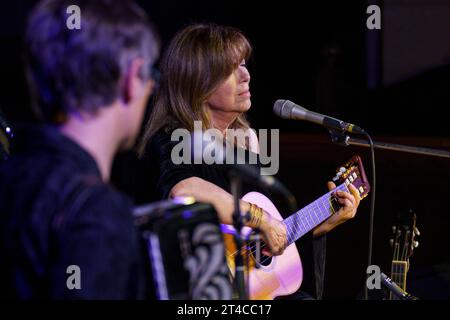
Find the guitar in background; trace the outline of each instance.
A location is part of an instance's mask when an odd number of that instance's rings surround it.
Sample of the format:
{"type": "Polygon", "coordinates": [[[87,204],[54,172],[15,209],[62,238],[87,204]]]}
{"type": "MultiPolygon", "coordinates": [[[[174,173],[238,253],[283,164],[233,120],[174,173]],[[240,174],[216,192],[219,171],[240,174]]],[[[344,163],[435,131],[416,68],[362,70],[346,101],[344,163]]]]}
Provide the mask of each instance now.
{"type": "MultiPolygon", "coordinates": [[[[392,227],[394,237],[390,239],[390,244],[393,249],[393,255],[391,267],[391,279],[401,288],[406,292],[406,284],[407,274],[410,264],[410,258],[412,255],[414,250],[419,244],[415,237],[420,235],[420,233],[416,226],[416,215],[411,209],[408,212],[399,214],[397,224],[392,227]]],[[[389,295],[389,300],[399,300],[399,298],[391,293],[389,295]]]]}

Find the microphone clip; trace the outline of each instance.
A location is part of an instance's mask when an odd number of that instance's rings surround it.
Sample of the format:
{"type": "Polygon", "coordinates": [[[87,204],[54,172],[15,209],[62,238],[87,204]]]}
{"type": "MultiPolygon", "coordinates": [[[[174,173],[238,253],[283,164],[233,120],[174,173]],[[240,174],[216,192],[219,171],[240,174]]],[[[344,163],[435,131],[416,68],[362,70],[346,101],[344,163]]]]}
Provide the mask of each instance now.
{"type": "Polygon", "coordinates": [[[338,145],[345,146],[349,146],[349,140],[350,138],[347,132],[329,128],[328,130],[330,134],[332,142],[338,145]]]}

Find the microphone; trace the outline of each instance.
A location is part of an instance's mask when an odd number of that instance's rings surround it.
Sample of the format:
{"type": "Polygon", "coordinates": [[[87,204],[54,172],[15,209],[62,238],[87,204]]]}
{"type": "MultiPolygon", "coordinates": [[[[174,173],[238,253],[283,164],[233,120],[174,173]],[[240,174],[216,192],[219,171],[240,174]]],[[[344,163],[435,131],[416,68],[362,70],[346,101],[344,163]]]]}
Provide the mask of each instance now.
{"type": "Polygon", "coordinates": [[[225,170],[232,174],[240,177],[244,180],[250,183],[262,186],[268,190],[281,195],[286,199],[289,204],[291,210],[296,210],[297,206],[295,198],[287,188],[278,180],[272,176],[267,176],[259,174],[261,173],[256,168],[246,164],[232,164],[234,165],[220,166],[225,170]]]}
{"type": "Polygon", "coordinates": [[[273,110],[276,115],[282,118],[296,120],[304,120],[318,124],[331,129],[337,130],[343,132],[348,132],[356,134],[366,134],[366,132],[361,128],[353,124],[347,123],[343,121],[314,112],[306,109],[288,100],[277,100],[274,105],[273,110]]]}
{"type": "Polygon", "coordinates": [[[290,208],[294,212],[297,208],[297,203],[295,198],[286,186],[274,177],[266,175],[262,175],[260,171],[257,167],[247,164],[246,158],[243,158],[239,151],[228,145],[219,139],[215,139],[212,141],[207,139],[205,140],[202,132],[194,132],[192,143],[194,147],[191,154],[195,163],[202,163],[203,159],[203,152],[196,152],[195,148],[195,144],[201,145],[201,149],[215,150],[216,163],[225,165],[218,165],[218,168],[230,175],[238,176],[243,180],[251,184],[260,186],[271,192],[278,194],[284,197],[290,208]]]}
{"type": "Polygon", "coordinates": [[[388,289],[394,294],[401,299],[406,300],[419,300],[418,298],[413,296],[405,291],[383,273],[382,272],[380,276],[382,285],[386,287],[388,289]]]}

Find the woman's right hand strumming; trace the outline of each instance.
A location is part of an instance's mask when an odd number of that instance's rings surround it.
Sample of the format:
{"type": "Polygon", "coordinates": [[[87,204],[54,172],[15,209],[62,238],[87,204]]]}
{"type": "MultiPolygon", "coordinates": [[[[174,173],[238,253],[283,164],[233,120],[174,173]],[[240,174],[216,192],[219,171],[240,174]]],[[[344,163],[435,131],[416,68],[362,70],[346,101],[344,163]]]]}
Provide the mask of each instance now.
{"type": "Polygon", "coordinates": [[[287,245],[287,237],[286,228],[285,224],[281,221],[275,218],[270,215],[265,211],[253,204],[248,204],[248,211],[250,214],[250,218],[247,226],[254,228],[258,228],[262,233],[263,238],[268,247],[263,249],[263,254],[270,256],[277,255],[281,255],[284,251],[287,245]]]}
{"type": "MultiPolygon", "coordinates": [[[[192,196],[198,201],[212,203],[217,211],[221,223],[229,224],[233,224],[232,215],[234,208],[234,201],[232,195],[219,187],[209,182],[197,177],[193,177],[182,180],[171,189],[170,196],[192,196]]],[[[262,233],[263,238],[268,247],[262,252],[267,255],[279,255],[283,253],[287,245],[287,238],[286,227],[283,222],[271,216],[266,212],[255,206],[251,207],[250,203],[242,200],[240,202],[241,211],[250,213],[259,212],[256,216],[250,218],[250,221],[246,223],[247,226],[259,229],[262,233]]]]}

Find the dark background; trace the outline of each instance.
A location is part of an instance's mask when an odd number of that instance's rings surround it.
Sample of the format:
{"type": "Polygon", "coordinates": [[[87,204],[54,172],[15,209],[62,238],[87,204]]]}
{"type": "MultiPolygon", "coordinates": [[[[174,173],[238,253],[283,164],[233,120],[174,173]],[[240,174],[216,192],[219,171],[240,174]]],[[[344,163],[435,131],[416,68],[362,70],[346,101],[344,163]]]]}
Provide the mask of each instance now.
{"type": "MultiPolygon", "coordinates": [[[[326,183],[334,174],[335,168],[356,153],[362,155],[367,172],[371,176],[368,150],[357,147],[341,147],[332,144],[325,130],[313,124],[279,119],[271,113],[275,99],[288,99],[307,108],[358,124],[370,133],[374,140],[450,150],[449,104],[450,96],[450,0],[369,1],[381,6],[382,30],[367,30],[366,25],[368,1],[183,1],[167,0],[162,1],[140,1],[158,28],[164,48],[176,30],[192,22],[211,22],[233,26],[242,30],[252,42],[254,54],[248,64],[251,74],[252,108],[247,115],[254,128],[279,128],[281,133],[279,178],[292,190],[301,206],[308,204],[326,191],[326,183]]],[[[450,210],[447,202],[449,198],[450,162],[444,159],[378,150],[376,154],[377,174],[377,195],[375,219],[373,263],[380,265],[385,273],[389,274],[392,252],[388,240],[397,213],[411,209],[415,210],[420,231],[419,246],[412,257],[407,289],[414,295],[425,298],[450,298],[450,210]]],[[[328,246],[325,299],[356,299],[363,288],[367,256],[369,211],[370,199],[362,201],[357,217],[328,234],[328,246]]],[[[1,95],[0,108],[11,123],[32,119],[22,70],[21,40],[26,14],[34,1],[2,2],[0,14],[1,95]]],[[[129,156],[122,156],[120,169],[116,172],[121,188],[136,182],[124,169],[129,156]]]]}

